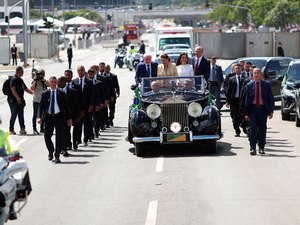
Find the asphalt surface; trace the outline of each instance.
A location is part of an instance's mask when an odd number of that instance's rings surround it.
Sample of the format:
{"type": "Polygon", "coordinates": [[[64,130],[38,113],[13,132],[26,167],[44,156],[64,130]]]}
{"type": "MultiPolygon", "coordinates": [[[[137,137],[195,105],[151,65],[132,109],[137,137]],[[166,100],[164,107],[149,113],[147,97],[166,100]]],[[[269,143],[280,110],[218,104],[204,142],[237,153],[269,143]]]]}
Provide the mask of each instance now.
{"type": "MultiPolygon", "coordinates": [[[[249,156],[249,145],[246,135],[235,137],[228,109],[222,108],[222,128],[225,136],[218,143],[217,154],[209,155],[202,152],[202,147],[194,148],[182,148],[152,149],[147,157],[139,158],[133,154],[133,145],[126,143],[128,110],[133,94],[129,87],[134,81],[134,72],[117,68],[111,71],[118,75],[121,91],[121,95],[117,102],[115,126],[101,133],[101,136],[86,147],[80,146],[77,151],[70,151],[70,157],[62,157],[62,164],[54,164],[47,159],[47,152],[42,136],[32,135],[31,120],[32,111],[31,96],[26,94],[27,105],[25,111],[25,119],[28,136],[14,136],[21,146],[21,152],[29,166],[33,190],[18,220],[8,222],[8,224],[33,225],[150,225],[267,225],[300,225],[300,175],[300,156],[299,130],[292,121],[281,121],[279,104],[277,102],[273,120],[268,120],[266,155],[249,156]]],[[[73,62],[73,71],[79,65],[86,65],[86,68],[103,60],[113,66],[114,49],[105,49],[97,46],[89,50],[76,51],[73,62]]],[[[67,59],[61,63],[51,60],[38,61],[37,65],[46,69],[46,76],[62,75],[67,66],[67,59]]],[[[0,101],[0,109],[3,122],[2,127],[8,127],[9,111],[6,99],[0,101]]],[[[25,84],[29,85],[31,81],[30,69],[24,75],[25,84]]],[[[19,131],[17,120],[14,130],[19,131]]],[[[1,92],[0,99],[4,97],[1,92]]]]}

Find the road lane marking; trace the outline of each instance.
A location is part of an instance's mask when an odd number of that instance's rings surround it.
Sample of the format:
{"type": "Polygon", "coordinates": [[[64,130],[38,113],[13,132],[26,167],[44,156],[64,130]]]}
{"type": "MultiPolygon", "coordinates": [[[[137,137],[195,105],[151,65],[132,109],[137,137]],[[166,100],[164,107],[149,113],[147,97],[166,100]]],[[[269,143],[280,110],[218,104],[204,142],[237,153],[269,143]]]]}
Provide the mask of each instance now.
{"type": "Polygon", "coordinates": [[[21,145],[22,144],[28,140],[28,138],[22,138],[21,140],[17,142],[17,145],[21,145]]]}
{"type": "Polygon", "coordinates": [[[158,172],[162,172],[163,171],[164,163],[164,159],[161,155],[157,160],[156,167],[155,171],[158,172]]]}
{"type": "Polygon", "coordinates": [[[154,201],[150,201],[148,208],[147,216],[146,220],[145,225],[156,225],[157,213],[158,205],[158,201],[156,200],[152,200],[154,201]]]}

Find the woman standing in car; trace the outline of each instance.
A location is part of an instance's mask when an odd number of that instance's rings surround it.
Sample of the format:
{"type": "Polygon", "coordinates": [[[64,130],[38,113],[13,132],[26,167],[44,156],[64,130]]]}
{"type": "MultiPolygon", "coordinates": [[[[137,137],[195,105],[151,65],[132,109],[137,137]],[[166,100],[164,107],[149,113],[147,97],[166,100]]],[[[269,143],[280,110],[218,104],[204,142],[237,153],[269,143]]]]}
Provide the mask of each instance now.
{"type": "Polygon", "coordinates": [[[159,76],[178,76],[178,72],[175,64],[171,63],[171,61],[170,57],[166,54],[162,54],[160,58],[161,65],[160,63],[158,66],[157,74],[159,78],[159,76]]]}
{"type": "Polygon", "coordinates": [[[188,54],[186,53],[181,53],[178,58],[176,64],[177,68],[178,76],[193,76],[194,74],[193,68],[192,65],[188,64],[188,54]]]}

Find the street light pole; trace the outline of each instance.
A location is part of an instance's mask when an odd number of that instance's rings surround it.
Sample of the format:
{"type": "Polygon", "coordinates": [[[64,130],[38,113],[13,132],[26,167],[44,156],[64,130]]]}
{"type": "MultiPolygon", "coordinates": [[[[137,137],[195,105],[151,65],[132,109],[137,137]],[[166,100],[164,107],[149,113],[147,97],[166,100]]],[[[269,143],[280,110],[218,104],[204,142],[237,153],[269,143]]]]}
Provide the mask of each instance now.
{"type": "Polygon", "coordinates": [[[24,58],[24,63],[23,67],[27,67],[28,48],[28,42],[27,25],[27,19],[28,21],[27,14],[27,9],[29,1],[30,0],[23,0],[22,10],[23,18],[23,42],[24,58]]]}

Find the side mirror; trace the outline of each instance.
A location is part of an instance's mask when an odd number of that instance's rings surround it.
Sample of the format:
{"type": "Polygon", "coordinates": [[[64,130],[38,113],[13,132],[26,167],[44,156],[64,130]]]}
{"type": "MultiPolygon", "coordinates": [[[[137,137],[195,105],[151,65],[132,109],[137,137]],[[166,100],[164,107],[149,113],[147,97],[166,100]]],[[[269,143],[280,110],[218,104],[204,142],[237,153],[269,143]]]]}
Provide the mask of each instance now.
{"type": "Polygon", "coordinates": [[[133,85],[132,84],[130,88],[132,89],[130,90],[134,90],[138,87],[134,84],[133,85]]]}
{"type": "Polygon", "coordinates": [[[280,74],[276,76],[276,80],[283,81],[284,75],[283,75],[280,74]]]}

